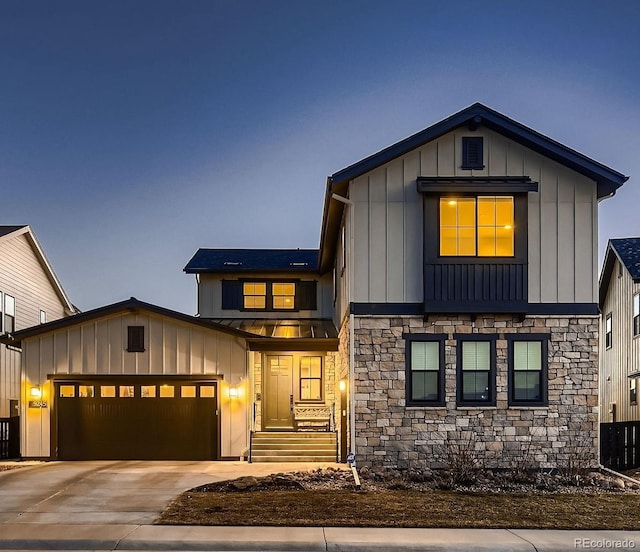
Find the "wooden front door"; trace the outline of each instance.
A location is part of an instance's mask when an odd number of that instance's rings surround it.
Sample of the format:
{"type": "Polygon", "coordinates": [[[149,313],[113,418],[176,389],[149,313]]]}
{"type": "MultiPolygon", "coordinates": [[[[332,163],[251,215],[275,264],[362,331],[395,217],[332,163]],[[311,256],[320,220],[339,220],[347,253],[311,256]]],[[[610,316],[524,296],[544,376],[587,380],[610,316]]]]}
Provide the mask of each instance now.
{"type": "Polygon", "coordinates": [[[264,376],[266,396],[264,403],[264,430],[293,430],[292,416],[293,384],[293,357],[289,355],[267,355],[265,365],[264,376]]]}

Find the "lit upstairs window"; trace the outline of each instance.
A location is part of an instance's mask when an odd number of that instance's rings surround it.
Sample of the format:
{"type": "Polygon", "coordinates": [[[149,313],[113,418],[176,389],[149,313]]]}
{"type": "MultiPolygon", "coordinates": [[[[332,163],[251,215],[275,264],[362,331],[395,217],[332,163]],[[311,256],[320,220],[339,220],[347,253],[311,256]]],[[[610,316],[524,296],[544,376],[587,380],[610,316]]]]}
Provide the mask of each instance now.
{"type": "Polygon", "coordinates": [[[266,309],[266,283],[243,283],[243,305],[245,309],[266,309]]]}
{"type": "Polygon", "coordinates": [[[295,309],[295,283],[272,283],[272,291],[273,309],[295,309]]]}
{"type": "Polygon", "coordinates": [[[476,197],[441,197],[439,207],[440,256],[448,256],[509,257],[514,255],[514,198],[510,196],[478,196],[476,197]]]}

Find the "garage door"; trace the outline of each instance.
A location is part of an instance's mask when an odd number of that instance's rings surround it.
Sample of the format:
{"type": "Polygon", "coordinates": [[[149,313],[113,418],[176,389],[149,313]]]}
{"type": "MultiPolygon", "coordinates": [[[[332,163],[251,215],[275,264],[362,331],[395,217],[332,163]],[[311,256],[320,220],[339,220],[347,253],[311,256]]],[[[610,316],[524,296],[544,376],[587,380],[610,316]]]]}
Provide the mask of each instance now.
{"type": "Polygon", "coordinates": [[[73,381],[55,382],[56,435],[54,439],[54,448],[57,444],[57,457],[62,460],[213,460],[217,459],[218,428],[216,383],[211,381],[200,382],[173,380],[156,381],[118,378],[104,381],[73,381]]]}

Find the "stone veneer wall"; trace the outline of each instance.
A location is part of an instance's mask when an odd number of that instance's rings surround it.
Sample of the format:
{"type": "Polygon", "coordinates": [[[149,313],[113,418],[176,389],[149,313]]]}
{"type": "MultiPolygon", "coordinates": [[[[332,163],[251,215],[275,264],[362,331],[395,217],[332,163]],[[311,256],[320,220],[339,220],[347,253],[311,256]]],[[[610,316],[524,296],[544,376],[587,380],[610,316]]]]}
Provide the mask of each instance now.
{"type": "Polygon", "coordinates": [[[357,457],[359,465],[400,468],[443,467],[449,454],[457,450],[471,453],[480,466],[488,468],[507,468],[526,462],[541,468],[550,467],[593,466],[598,464],[598,316],[530,316],[521,321],[511,316],[477,316],[475,323],[467,316],[413,317],[355,317],[355,405],[357,457]],[[514,333],[549,333],[548,386],[548,407],[508,407],[507,342],[503,336],[514,333]],[[445,346],[445,373],[446,407],[406,407],[405,402],[405,343],[402,333],[449,333],[445,346]],[[456,344],[453,333],[497,334],[496,407],[456,407],[456,344]]]}

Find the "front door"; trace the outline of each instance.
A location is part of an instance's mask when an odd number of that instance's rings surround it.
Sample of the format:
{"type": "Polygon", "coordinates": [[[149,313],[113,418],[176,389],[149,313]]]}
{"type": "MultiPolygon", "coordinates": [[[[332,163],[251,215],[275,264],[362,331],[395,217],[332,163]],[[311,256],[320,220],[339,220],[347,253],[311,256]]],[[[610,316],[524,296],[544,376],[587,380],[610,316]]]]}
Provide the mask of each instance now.
{"type": "Polygon", "coordinates": [[[264,429],[271,430],[289,430],[293,429],[292,416],[292,403],[293,357],[289,355],[266,355],[265,386],[266,395],[264,405],[264,429]]]}

